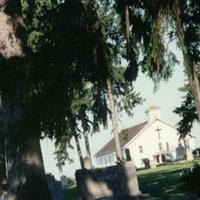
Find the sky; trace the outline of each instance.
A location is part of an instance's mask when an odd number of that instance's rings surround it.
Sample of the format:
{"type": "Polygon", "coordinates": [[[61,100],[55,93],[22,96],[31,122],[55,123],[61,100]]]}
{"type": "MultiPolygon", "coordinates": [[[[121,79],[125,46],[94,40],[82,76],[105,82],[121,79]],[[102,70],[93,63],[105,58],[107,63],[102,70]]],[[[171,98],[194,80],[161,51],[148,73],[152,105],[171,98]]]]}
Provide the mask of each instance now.
{"type": "MultiPolygon", "coordinates": [[[[127,114],[123,113],[118,117],[118,122],[119,130],[132,126],[147,120],[145,112],[150,106],[154,105],[160,107],[161,111],[161,115],[164,120],[167,121],[173,125],[176,126],[180,118],[177,114],[173,113],[174,109],[181,104],[182,100],[183,93],[178,90],[178,88],[182,87],[186,79],[184,76],[183,69],[181,61],[175,68],[174,73],[171,79],[167,82],[161,82],[157,91],[154,92],[154,82],[144,75],[145,74],[140,73],[136,81],[133,83],[136,91],[140,93],[143,98],[146,99],[142,105],[139,105],[134,108],[134,115],[131,117],[127,116],[127,114]]],[[[44,139],[41,143],[42,149],[45,168],[47,173],[52,173],[59,180],[59,174],[55,159],[53,142],[48,139],[44,139]]],[[[96,133],[92,136],[90,136],[90,143],[92,155],[93,155],[113,137],[112,130],[111,121],[109,123],[107,131],[101,128],[100,132],[96,133]]],[[[63,174],[69,177],[74,177],[76,169],[80,169],[79,159],[78,158],[76,148],[70,151],[70,156],[75,162],[71,164],[67,163],[63,168],[63,174]]],[[[196,138],[196,146],[199,147],[200,145],[200,136],[199,132],[200,128],[197,122],[191,132],[196,138]]],[[[181,51],[174,49],[179,60],[182,60],[181,51]]],[[[81,145],[84,157],[85,155],[85,151],[83,141],[81,141],[81,145]]],[[[93,164],[95,165],[95,160],[93,160],[93,164]]],[[[71,142],[74,144],[74,141],[71,142]]]]}

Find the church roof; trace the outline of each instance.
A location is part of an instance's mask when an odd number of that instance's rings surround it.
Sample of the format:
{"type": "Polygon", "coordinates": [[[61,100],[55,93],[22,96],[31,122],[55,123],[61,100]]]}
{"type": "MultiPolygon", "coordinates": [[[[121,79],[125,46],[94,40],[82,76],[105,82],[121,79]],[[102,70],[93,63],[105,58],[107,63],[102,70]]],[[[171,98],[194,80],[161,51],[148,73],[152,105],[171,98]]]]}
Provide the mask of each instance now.
{"type": "MultiPolygon", "coordinates": [[[[119,134],[119,138],[121,147],[123,147],[125,145],[141,131],[147,124],[147,122],[142,122],[144,123],[141,123],[126,129],[123,129],[119,134]]],[[[114,138],[112,139],[96,153],[95,156],[98,156],[114,152],[115,150],[115,143],[114,138]]]]}

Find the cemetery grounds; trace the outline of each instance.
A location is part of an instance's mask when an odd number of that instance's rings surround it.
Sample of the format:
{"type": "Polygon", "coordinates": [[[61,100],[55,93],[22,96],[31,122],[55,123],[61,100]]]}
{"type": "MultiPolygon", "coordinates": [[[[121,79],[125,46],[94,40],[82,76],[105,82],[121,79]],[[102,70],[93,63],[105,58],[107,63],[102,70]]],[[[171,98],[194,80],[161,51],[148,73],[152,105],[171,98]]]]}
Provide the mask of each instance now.
{"type": "MultiPolygon", "coordinates": [[[[181,162],[179,163],[172,163],[156,167],[157,168],[151,169],[146,169],[138,170],[137,175],[138,173],[138,177],[140,188],[140,190],[144,193],[149,193],[150,197],[146,199],[151,200],[163,200],[178,199],[183,196],[186,196],[187,194],[180,190],[179,187],[179,181],[180,175],[183,169],[191,167],[194,163],[195,162],[181,162]]],[[[71,185],[65,193],[65,199],[74,200],[79,200],[76,189],[76,185],[71,185]]],[[[200,161],[197,162],[200,163],[200,161]]]]}

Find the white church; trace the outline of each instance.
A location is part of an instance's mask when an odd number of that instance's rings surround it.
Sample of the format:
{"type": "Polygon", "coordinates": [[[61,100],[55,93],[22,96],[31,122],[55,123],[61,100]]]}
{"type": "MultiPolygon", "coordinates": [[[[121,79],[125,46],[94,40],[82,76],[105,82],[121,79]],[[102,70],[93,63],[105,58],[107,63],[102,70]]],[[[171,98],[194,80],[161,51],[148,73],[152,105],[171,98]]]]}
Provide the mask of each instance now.
{"type": "MultiPolygon", "coordinates": [[[[192,160],[192,151],[195,147],[195,140],[193,136],[189,135],[184,139],[180,140],[180,135],[175,127],[161,118],[160,108],[155,106],[151,106],[146,112],[148,120],[144,122],[123,130],[119,133],[119,137],[121,148],[122,154],[125,160],[132,159],[134,162],[137,168],[141,168],[145,167],[145,162],[143,161],[148,159],[149,165],[158,165],[166,162],[170,162],[178,160],[182,160],[186,159],[188,160],[192,160]]],[[[105,167],[115,165],[116,161],[115,145],[114,138],[113,138],[95,154],[96,162],[97,167],[105,167]]]]}

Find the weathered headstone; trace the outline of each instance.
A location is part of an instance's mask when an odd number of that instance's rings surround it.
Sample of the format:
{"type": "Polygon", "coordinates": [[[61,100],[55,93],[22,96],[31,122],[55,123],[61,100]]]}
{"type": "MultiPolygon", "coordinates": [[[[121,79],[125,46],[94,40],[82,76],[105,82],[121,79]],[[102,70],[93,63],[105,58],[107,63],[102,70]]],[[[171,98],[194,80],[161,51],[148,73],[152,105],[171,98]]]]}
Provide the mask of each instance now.
{"type": "Polygon", "coordinates": [[[90,158],[87,156],[85,157],[84,158],[84,167],[87,169],[91,169],[92,167],[90,158]]]}
{"type": "Polygon", "coordinates": [[[183,145],[182,144],[178,144],[180,145],[176,148],[176,160],[183,160],[185,156],[185,149],[183,145]]]}
{"type": "Polygon", "coordinates": [[[47,177],[48,185],[52,200],[64,200],[63,195],[62,185],[60,181],[56,181],[53,175],[49,175],[48,173],[47,177]]]}
{"type": "Polygon", "coordinates": [[[150,168],[156,168],[157,166],[155,161],[154,160],[150,160],[150,168]]]}
{"type": "Polygon", "coordinates": [[[130,199],[141,194],[139,190],[138,181],[136,173],[136,169],[134,163],[131,161],[124,163],[114,166],[99,169],[89,170],[85,169],[79,170],[76,171],[76,178],[78,190],[82,200],[93,200],[103,198],[120,199],[118,198],[125,199],[130,199]]]}
{"type": "Polygon", "coordinates": [[[149,169],[151,167],[150,162],[151,161],[147,158],[146,158],[142,159],[142,160],[144,164],[146,169],[149,169]]]}
{"type": "Polygon", "coordinates": [[[132,159],[131,160],[130,150],[129,149],[125,149],[125,156],[127,161],[131,161],[132,159]]]}

